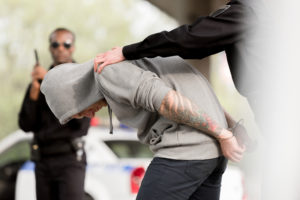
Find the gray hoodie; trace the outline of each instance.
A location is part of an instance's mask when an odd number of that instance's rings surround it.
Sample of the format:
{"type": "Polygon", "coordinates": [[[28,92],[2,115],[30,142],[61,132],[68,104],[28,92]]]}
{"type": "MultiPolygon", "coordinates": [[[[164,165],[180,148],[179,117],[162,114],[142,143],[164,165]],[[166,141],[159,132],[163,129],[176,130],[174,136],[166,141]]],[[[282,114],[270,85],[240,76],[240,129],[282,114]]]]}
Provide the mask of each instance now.
{"type": "Polygon", "coordinates": [[[66,123],[71,117],[99,100],[104,98],[120,122],[128,126],[138,129],[138,136],[140,141],[148,145],[156,156],[173,159],[190,160],[198,160],[215,158],[221,155],[219,144],[214,138],[200,131],[185,125],[175,123],[159,115],[158,111],[162,101],[166,94],[172,89],[177,91],[191,100],[223,127],[227,129],[227,125],[223,111],[215,95],[208,82],[201,73],[189,65],[180,58],[176,57],[163,58],[159,57],[151,59],[143,59],[118,63],[105,68],[100,75],[93,72],[93,60],[82,64],[70,63],[58,66],[48,72],[42,84],[41,89],[45,96],[48,104],[50,108],[61,123],[66,123]]]}

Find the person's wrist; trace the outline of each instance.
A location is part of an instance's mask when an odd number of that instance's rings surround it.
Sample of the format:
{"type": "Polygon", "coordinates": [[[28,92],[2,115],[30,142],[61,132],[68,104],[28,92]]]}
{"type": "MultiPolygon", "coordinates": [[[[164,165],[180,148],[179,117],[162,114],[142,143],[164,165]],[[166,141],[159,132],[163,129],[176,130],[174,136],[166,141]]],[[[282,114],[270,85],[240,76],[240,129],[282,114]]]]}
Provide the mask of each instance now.
{"type": "Polygon", "coordinates": [[[220,141],[226,140],[232,138],[234,136],[232,132],[226,129],[222,129],[221,133],[218,135],[217,139],[220,141]]]}
{"type": "Polygon", "coordinates": [[[31,100],[36,101],[38,99],[39,95],[39,90],[31,88],[29,97],[30,97],[31,100]]]}

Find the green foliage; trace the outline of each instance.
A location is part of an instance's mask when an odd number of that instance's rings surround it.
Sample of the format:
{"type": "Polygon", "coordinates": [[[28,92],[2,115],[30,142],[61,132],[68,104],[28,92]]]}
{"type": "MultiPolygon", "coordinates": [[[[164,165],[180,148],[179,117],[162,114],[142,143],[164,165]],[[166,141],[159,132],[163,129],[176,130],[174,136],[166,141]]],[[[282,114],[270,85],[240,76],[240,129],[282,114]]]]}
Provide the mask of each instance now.
{"type": "Polygon", "coordinates": [[[0,96],[0,138],[14,130],[18,129],[17,120],[18,113],[27,87],[30,81],[30,73],[35,62],[34,57],[33,49],[38,49],[41,65],[48,68],[51,63],[51,58],[48,49],[48,36],[56,27],[65,27],[71,29],[76,35],[76,50],[73,58],[78,62],[83,62],[94,58],[98,53],[103,52],[115,46],[121,46],[138,40],[136,32],[132,27],[138,21],[148,25],[143,27],[142,37],[159,30],[168,23],[176,25],[172,20],[156,9],[149,7],[148,2],[137,0],[46,0],[41,1],[35,0],[1,0],[0,5],[0,96]],[[148,19],[144,17],[144,11],[148,13],[148,19]],[[149,18],[149,10],[152,12],[149,18]],[[146,7],[147,10],[140,10],[146,7]],[[147,5],[141,7],[140,4],[147,5]],[[152,19],[161,19],[155,21],[152,19]]]}

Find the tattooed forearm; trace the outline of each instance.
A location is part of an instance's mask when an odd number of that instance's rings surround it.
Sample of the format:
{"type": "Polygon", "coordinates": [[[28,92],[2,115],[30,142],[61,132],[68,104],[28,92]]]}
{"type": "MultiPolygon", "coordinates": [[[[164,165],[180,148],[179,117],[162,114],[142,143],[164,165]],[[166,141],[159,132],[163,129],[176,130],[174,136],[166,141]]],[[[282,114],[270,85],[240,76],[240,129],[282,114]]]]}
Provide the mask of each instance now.
{"type": "Polygon", "coordinates": [[[163,100],[159,110],[159,113],[165,117],[174,121],[181,124],[185,124],[197,129],[203,131],[216,137],[221,134],[222,128],[214,121],[203,111],[198,108],[199,107],[185,97],[184,97],[175,91],[169,91],[163,100]]]}

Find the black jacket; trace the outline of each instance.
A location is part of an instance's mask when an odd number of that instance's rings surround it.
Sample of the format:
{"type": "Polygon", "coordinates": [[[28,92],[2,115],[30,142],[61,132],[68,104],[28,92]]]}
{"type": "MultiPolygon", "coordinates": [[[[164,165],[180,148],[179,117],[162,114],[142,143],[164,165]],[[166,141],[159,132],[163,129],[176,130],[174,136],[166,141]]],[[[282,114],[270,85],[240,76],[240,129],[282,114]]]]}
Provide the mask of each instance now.
{"type": "Polygon", "coordinates": [[[254,30],[255,20],[250,20],[246,17],[250,16],[255,19],[255,6],[246,4],[250,0],[232,0],[226,5],[208,16],[200,17],[191,25],[183,25],[169,32],[165,31],[151,35],[141,42],[123,47],[123,53],[127,60],[138,59],[144,57],[151,57],[160,56],[164,57],[178,55],[186,59],[200,59],[225,50],[227,56],[228,62],[235,85],[240,93],[246,96],[250,93],[257,89],[253,87],[253,78],[259,78],[259,66],[250,65],[247,61],[257,57],[256,52],[252,50],[248,44],[253,42],[249,36],[254,34],[254,30]],[[239,71],[242,67],[243,71],[239,71]]]}
{"type": "Polygon", "coordinates": [[[61,141],[70,141],[71,138],[79,137],[87,134],[90,122],[89,118],[78,119],[74,119],[65,125],[61,125],[48,106],[45,99],[44,95],[40,92],[38,100],[36,101],[31,100],[29,96],[30,90],[31,85],[30,84],[25,95],[21,109],[19,115],[19,124],[20,128],[26,132],[32,131],[39,144],[48,144],[55,143],[61,141]]]}

